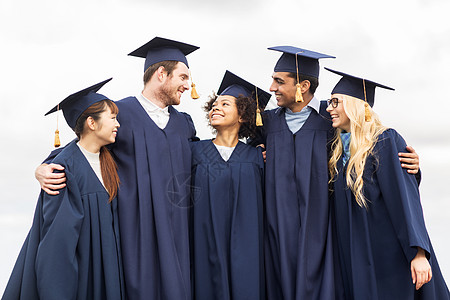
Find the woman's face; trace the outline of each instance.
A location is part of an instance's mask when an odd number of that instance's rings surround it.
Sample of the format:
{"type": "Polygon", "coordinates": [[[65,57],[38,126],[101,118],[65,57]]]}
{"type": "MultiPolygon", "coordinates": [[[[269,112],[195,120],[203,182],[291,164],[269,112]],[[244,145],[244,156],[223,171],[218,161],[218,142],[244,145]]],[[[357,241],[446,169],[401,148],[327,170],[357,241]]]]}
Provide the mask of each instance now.
{"type": "Polygon", "coordinates": [[[209,118],[211,126],[217,130],[228,127],[239,126],[240,128],[240,118],[236,104],[236,98],[232,96],[226,95],[222,95],[224,96],[219,96],[213,104],[211,109],[209,112],[209,118]]]}
{"type": "Polygon", "coordinates": [[[99,141],[100,145],[104,146],[115,142],[116,137],[118,129],[121,126],[117,120],[117,114],[113,114],[108,106],[107,109],[100,114],[100,119],[96,122],[96,126],[94,132],[99,141]]]}
{"type": "Polygon", "coordinates": [[[330,113],[332,121],[332,126],[335,128],[339,128],[348,132],[350,132],[351,124],[349,119],[344,109],[343,101],[343,95],[341,94],[333,94],[332,96],[331,94],[331,99],[328,104],[329,104],[326,110],[330,113]]]}

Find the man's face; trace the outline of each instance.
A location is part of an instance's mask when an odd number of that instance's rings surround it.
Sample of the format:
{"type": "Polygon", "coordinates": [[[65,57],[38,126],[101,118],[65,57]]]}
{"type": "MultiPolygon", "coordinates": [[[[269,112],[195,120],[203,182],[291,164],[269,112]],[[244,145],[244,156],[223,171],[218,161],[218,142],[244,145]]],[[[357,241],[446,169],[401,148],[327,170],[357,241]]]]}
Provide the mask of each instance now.
{"type": "Polygon", "coordinates": [[[183,62],[178,62],[177,66],[170,75],[166,77],[164,82],[161,87],[160,94],[162,101],[164,101],[166,105],[176,105],[180,104],[180,100],[181,96],[184,91],[189,90],[189,72],[187,67],[183,62]]]}
{"type": "Polygon", "coordinates": [[[289,72],[274,72],[272,76],[273,80],[270,87],[270,91],[275,93],[276,98],[278,106],[283,107],[289,107],[295,103],[295,99],[296,87],[294,78],[288,76],[289,72]]]}

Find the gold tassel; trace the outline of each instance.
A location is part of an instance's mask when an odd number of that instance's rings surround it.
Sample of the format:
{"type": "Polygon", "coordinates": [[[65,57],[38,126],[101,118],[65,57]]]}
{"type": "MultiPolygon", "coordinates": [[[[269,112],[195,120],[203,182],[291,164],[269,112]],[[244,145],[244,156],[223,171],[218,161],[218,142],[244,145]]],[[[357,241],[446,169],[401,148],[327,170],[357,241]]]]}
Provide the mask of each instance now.
{"type": "Polygon", "coordinates": [[[54,147],[59,147],[61,145],[60,140],[59,134],[59,130],[57,129],[55,132],[55,136],[54,147]]]}
{"type": "Polygon", "coordinates": [[[191,90],[191,98],[194,99],[198,99],[199,97],[199,96],[196,90],[195,85],[193,82],[191,85],[192,89],[191,90]]]}
{"type": "Polygon", "coordinates": [[[297,54],[302,52],[297,52],[295,56],[296,60],[296,69],[297,77],[296,92],[295,96],[296,102],[304,102],[301,91],[301,87],[299,75],[298,60],[297,54]]]}
{"type": "Polygon", "coordinates": [[[370,122],[371,120],[371,113],[369,107],[369,105],[367,101],[366,90],[365,84],[365,80],[363,78],[363,84],[364,98],[365,104],[364,102],[365,108],[365,120],[366,122],[370,122]]]}
{"type": "Polygon", "coordinates": [[[200,98],[197,92],[195,87],[197,86],[193,83],[193,80],[192,75],[189,69],[189,73],[191,80],[191,97],[192,99],[196,99],[200,98]]]}
{"type": "Polygon", "coordinates": [[[256,112],[256,126],[263,126],[262,119],[259,107],[256,112]]]}
{"type": "Polygon", "coordinates": [[[301,87],[300,83],[297,83],[296,86],[297,88],[295,96],[296,102],[304,102],[301,91],[301,87]]]}
{"type": "Polygon", "coordinates": [[[257,107],[256,114],[256,126],[263,126],[262,118],[259,107],[258,90],[256,86],[255,87],[255,94],[257,107]]]}
{"type": "Polygon", "coordinates": [[[365,120],[366,122],[370,122],[371,120],[371,113],[369,107],[369,105],[366,101],[365,104],[365,120]]]}

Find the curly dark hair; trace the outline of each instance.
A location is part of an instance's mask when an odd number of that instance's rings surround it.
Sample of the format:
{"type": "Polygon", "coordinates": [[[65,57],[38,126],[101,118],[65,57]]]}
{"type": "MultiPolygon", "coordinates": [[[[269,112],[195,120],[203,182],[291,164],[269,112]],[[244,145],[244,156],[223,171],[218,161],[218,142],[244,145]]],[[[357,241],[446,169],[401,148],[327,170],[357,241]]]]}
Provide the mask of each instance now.
{"type": "MultiPolygon", "coordinates": [[[[239,139],[246,138],[251,138],[255,137],[256,125],[256,110],[257,108],[255,100],[250,97],[246,97],[242,95],[238,96],[235,101],[238,112],[238,115],[242,118],[243,122],[239,130],[238,135],[239,139]]],[[[209,113],[212,108],[214,102],[217,100],[218,96],[214,92],[205,104],[203,108],[206,113],[207,111],[206,118],[209,122],[209,113]]],[[[217,132],[213,127],[213,133],[217,132]]]]}

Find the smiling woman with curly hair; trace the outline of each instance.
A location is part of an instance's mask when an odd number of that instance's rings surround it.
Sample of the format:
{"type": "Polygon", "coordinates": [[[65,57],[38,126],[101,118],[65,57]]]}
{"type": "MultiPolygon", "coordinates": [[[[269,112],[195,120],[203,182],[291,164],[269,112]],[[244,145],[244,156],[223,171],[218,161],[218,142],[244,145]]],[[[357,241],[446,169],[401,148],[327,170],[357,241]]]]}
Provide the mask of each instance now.
{"type": "Polygon", "coordinates": [[[263,178],[264,164],[261,149],[252,147],[243,143],[238,139],[252,137],[256,127],[255,122],[257,107],[256,98],[261,108],[268,102],[270,95],[227,70],[217,94],[213,94],[205,105],[210,126],[214,129],[216,135],[214,139],[197,142],[192,144],[193,207],[192,212],[192,240],[194,287],[194,299],[263,299],[264,292],[262,244],[263,178]]]}

